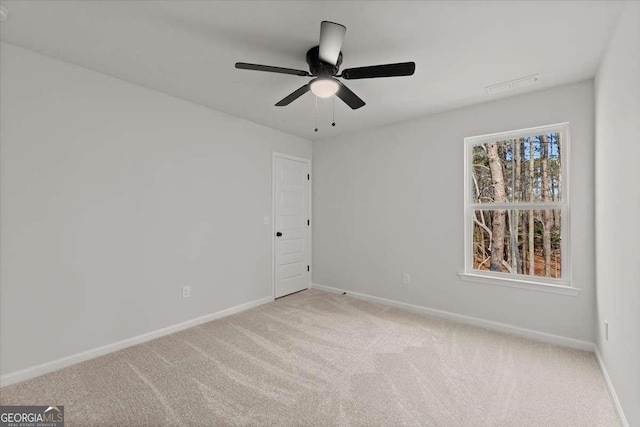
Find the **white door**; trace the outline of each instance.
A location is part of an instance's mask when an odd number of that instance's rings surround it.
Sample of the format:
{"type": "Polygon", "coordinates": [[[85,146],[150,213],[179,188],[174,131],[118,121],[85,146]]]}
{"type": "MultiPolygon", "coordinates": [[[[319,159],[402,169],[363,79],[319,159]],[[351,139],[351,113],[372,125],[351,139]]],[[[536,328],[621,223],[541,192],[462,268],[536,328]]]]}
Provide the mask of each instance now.
{"type": "Polygon", "coordinates": [[[274,278],[274,294],[276,298],[309,288],[310,282],[310,181],[309,174],[310,164],[309,160],[295,158],[274,153],[273,163],[274,173],[274,278]]]}

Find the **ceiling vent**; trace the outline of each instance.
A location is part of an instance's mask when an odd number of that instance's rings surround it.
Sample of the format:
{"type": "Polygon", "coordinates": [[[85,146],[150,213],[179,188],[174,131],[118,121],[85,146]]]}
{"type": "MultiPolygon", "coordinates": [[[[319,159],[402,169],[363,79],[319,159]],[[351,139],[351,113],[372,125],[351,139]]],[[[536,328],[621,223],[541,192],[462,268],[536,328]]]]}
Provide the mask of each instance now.
{"type": "Polygon", "coordinates": [[[529,76],[520,78],[492,85],[485,88],[488,94],[495,94],[512,90],[531,85],[535,83],[539,80],[540,76],[539,74],[529,76]]]}

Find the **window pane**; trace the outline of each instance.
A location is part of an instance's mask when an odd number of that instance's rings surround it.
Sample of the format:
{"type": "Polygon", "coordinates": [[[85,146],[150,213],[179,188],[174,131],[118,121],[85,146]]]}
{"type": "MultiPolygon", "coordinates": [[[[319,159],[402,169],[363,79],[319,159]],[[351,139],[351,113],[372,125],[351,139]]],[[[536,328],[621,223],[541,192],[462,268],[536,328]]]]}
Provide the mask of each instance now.
{"type": "Polygon", "coordinates": [[[474,210],[473,244],[472,248],[473,268],[477,270],[488,270],[508,273],[542,277],[561,278],[561,210],[557,209],[547,210],[474,210]]]}
{"type": "Polygon", "coordinates": [[[548,202],[558,202],[562,200],[561,185],[562,181],[561,170],[561,133],[551,133],[513,139],[489,142],[474,146],[472,157],[472,187],[473,203],[548,202]]]}

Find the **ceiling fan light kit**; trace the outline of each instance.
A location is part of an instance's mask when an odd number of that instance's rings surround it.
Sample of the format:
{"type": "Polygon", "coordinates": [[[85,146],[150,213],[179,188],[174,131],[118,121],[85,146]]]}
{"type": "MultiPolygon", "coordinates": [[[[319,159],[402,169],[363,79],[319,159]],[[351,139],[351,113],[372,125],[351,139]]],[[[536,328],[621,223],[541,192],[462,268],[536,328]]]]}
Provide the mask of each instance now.
{"type": "Polygon", "coordinates": [[[239,62],[235,64],[236,69],[241,69],[286,74],[304,77],[315,77],[313,80],[299,88],[274,105],[279,106],[286,106],[306,93],[310,91],[318,98],[328,98],[335,95],[354,110],[363,107],[366,103],[336,78],[342,78],[347,80],[405,76],[413,75],[415,71],[415,62],[410,62],[352,68],[343,70],[341,74],[338,74],[343,58],[341,50],[346,31],[346,27],[340,24],[322,20],[319,45],[309,49],[306,55],[306,61],[309,66],[309,72],[301,70],[264,65],[239,62]]]}
{"type": "Polygon", "coordinates": [[[320,98],[328,98],[334,95],[338,92],[340,86],[338,81],[332,78],[316,78],[309,83],[310,89],[313,94],[320,98]]]}

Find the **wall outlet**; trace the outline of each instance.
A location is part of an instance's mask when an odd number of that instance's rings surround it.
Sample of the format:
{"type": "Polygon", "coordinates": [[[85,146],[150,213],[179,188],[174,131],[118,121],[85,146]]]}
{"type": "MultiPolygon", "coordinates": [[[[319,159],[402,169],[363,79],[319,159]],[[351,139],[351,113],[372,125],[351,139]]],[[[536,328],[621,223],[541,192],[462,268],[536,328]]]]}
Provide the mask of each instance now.
{"type": "Polygon", "coordinates": [[[406,273],[403,273],[402,277],[403,279],[403,284],[407,285],[410,284],[411,278],[410,279],[410,274],[406,273]]]}
{"type": "Polygon", "coordinates": [[[604,325],[605,323],[605,339],[608,340],[609,338],[609,325],[608,321],[605,320],[604,325]]]}
{"type": "Polygon", "coordinates": [[[189,298],[191,295],[191,286],[183,286],[182,289],[182,298],[189,298]]]}
{"type": "Polygon", "coordinates": [[[270,224],[269,223],[269,216],[264,216],[263,220],[263,224],[266,225],[270,224]]]}

